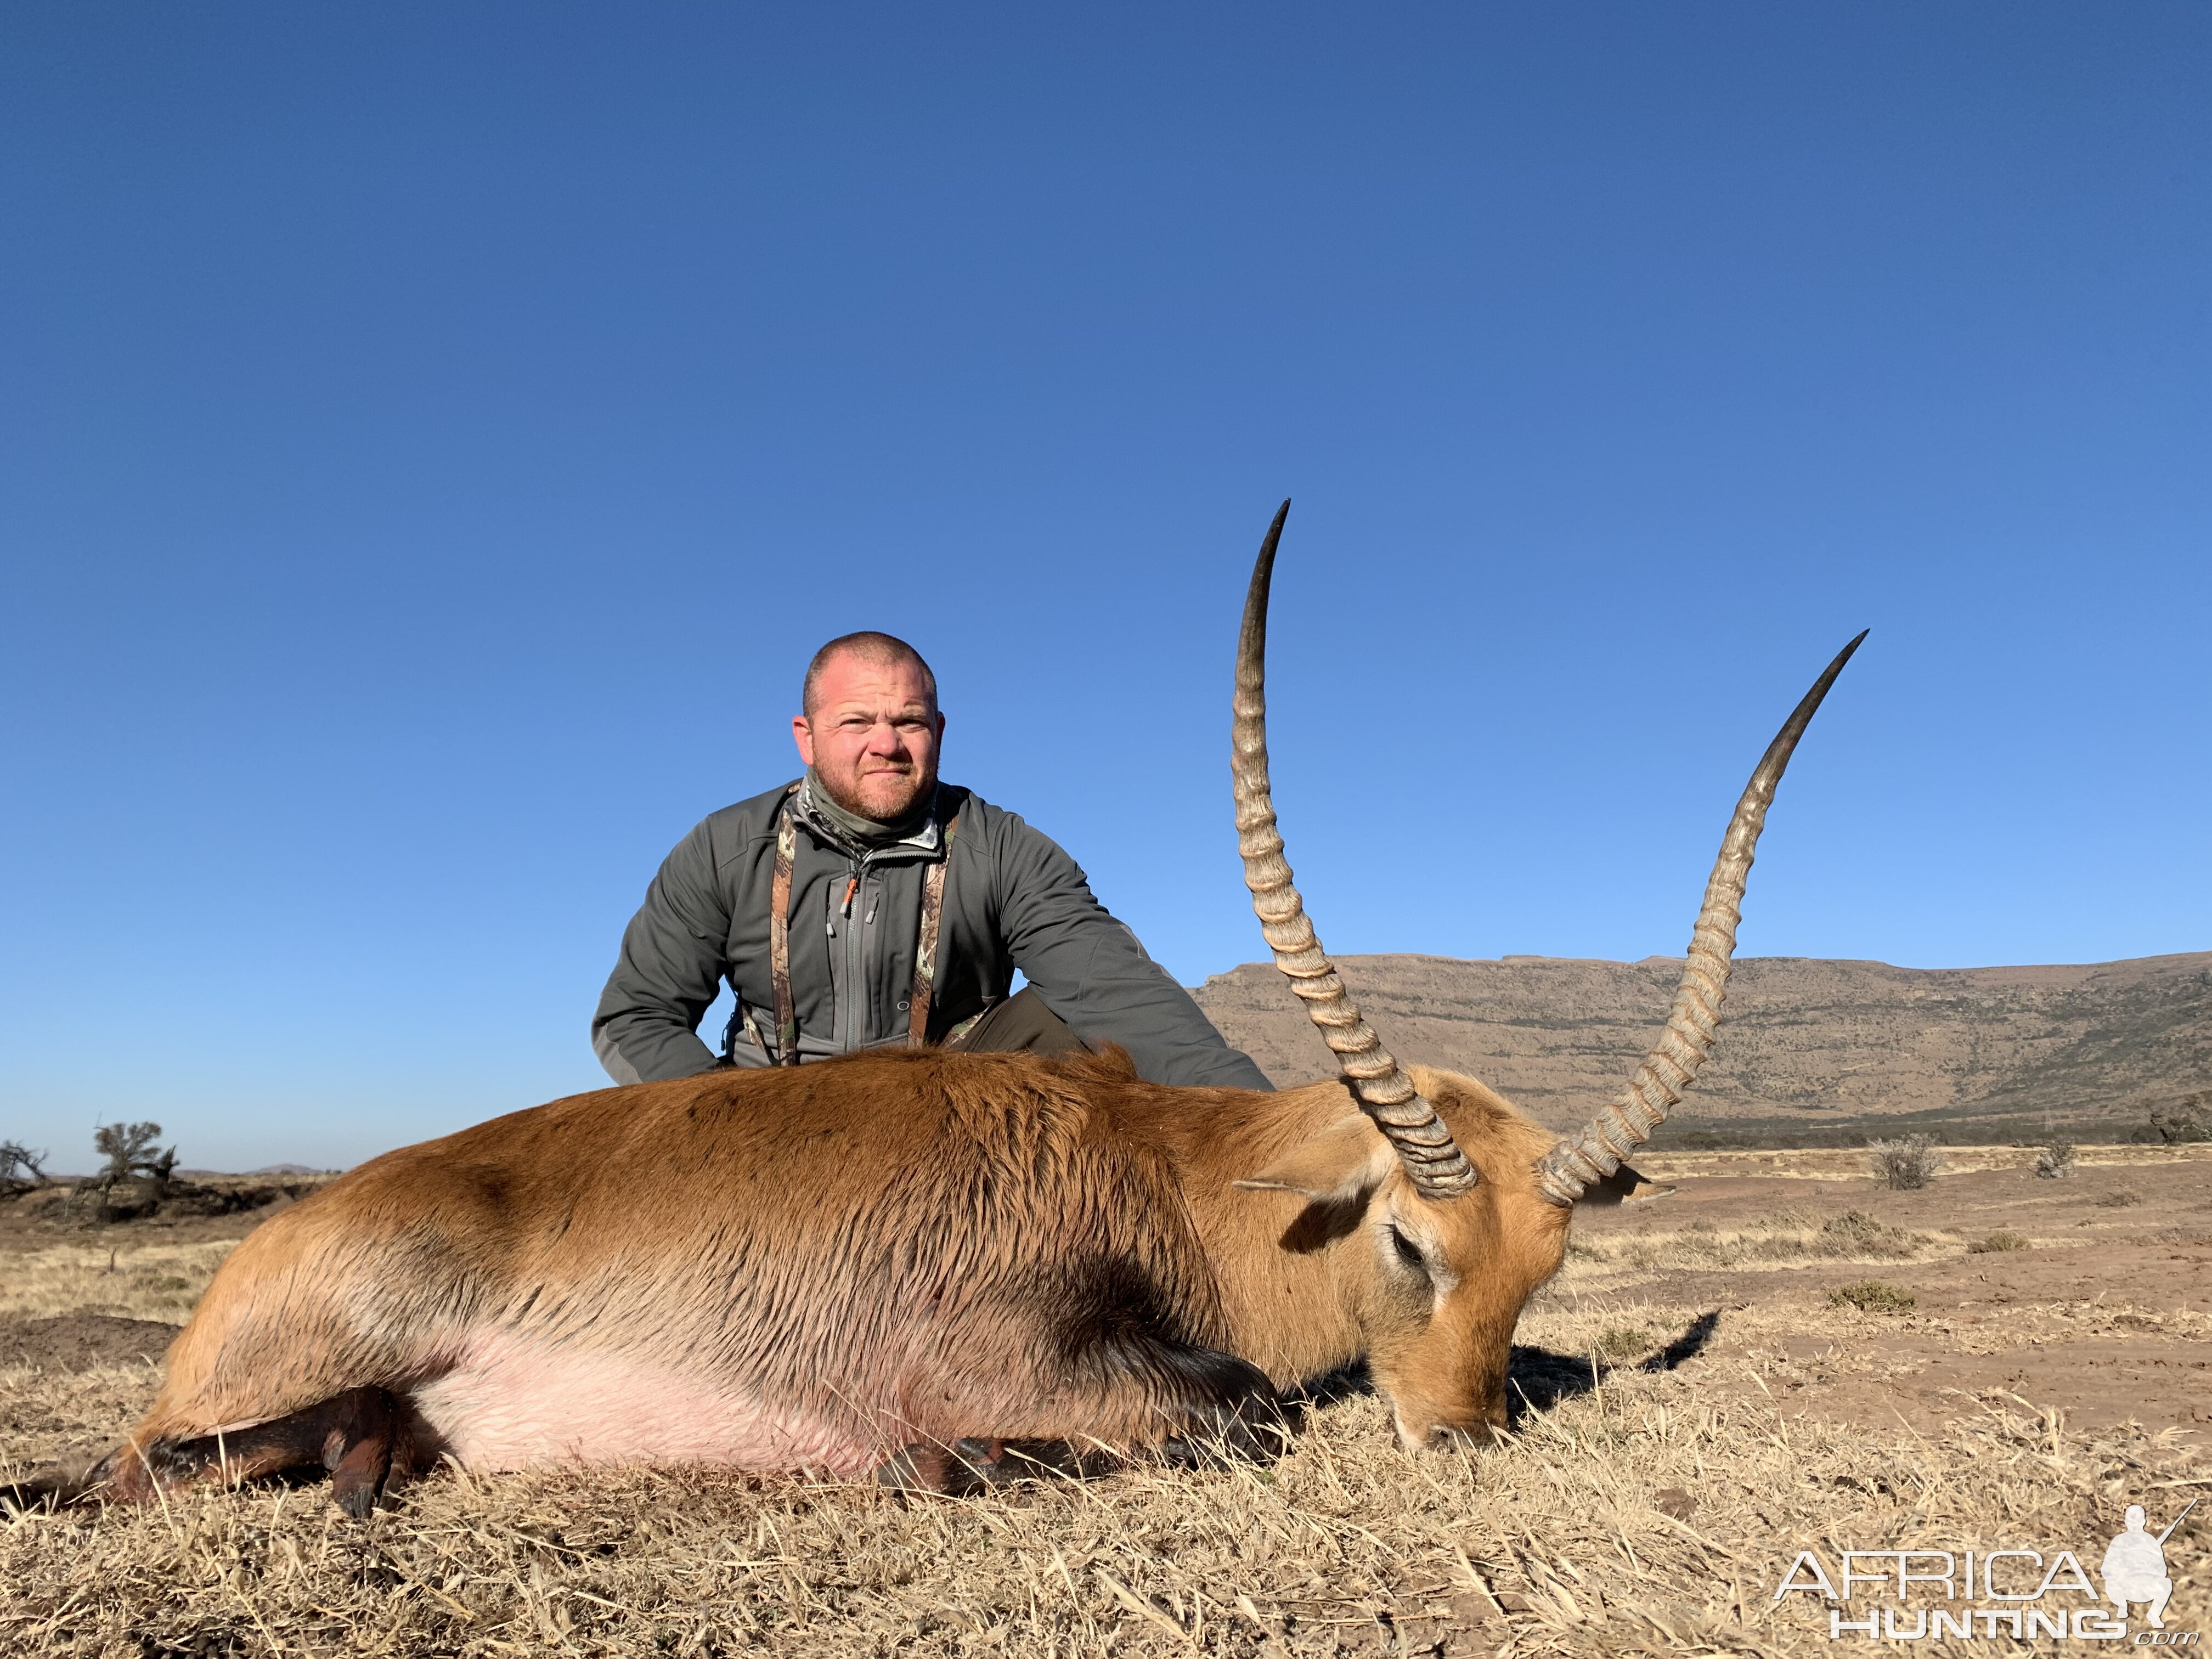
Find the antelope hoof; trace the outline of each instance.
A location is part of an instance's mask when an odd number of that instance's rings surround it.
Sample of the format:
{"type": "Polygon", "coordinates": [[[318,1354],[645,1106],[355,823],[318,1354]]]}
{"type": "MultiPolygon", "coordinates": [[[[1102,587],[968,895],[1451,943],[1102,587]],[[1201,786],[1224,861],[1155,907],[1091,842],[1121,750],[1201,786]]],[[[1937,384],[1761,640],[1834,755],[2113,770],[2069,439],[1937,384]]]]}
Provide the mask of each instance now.
{"type": "Polygon", "coordinates": [[[1173,1467],[1193,1469],[1222,1469],[1243,1463],[1267,1463],[1285,1455],[1291,1447],[1292,1433],[1279,1399],[1272,1394],[1252,1393],[1207,1415],[1182,1433],[1163,1443],[1162,1459],[1173,1467]]]}
{"type": "Polygon", "coordinates": [[[332,1470],[332,1498],[343,1511],[356,1519],[364,1519],[372,1511],[383,1491],[392,1467],[391,1446],[388,1437],[364,1438],[347,1449],[332,1470]]]}
{"type": "Polygon", "coordinates": [[[381,1389],[363,1389],[333,1401],[340,1420],[329,1430],[323,1449],[323,1462],[332,1474],[332,1498],[348,1516],[362,1520],[374,1510],[392,1469],[398,1420],[391,1395],[381,1389]]]}
{"type": "Polygon", "coordinates": [[[128,1443],[97,1462],[86,1478],[82,1496],[139,1506],[155,1502],[159,1491],[173,1487],[174,1482],[163,1482],[152,1466],[153,1449],[128,1443]]]}

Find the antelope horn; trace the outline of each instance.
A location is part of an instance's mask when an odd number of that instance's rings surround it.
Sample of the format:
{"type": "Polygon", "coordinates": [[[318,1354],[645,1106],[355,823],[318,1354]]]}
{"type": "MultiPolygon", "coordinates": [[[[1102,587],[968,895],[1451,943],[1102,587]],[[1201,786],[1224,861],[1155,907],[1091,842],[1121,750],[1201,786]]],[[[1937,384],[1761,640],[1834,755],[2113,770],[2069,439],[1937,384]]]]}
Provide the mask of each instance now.
{"type": "Polygon", "coordinates": [[[1290,504],[1286,500],[1273,520],[1255,562],[1242,626],[1233,697],[1232,770],[1237,825],[1246,884],[1273,957],[1340,1065],[1359,1105],[1393,1146],[1414,1187],[1425,1198],[1443,1200],[1474,1188],[1480,1178],[1429,1102],[1423,1098],[1363,1018],[1318,941],[1294,884],[1272,801],[1265,724],[1264,658],[1271,570],[1290,504]]]}
{"type": "Polygon", "coordinates": [[[1645,1142],[1682,1097],[1710,1052],[1728,980],[1742,897],[1767,810],[1795,747],[1837,677],[1866,636],[1864,630],[1844,647],[1811,688],[1769,746],[1752,775],[1729,822],[1696,923],[1681,980],[1664,1030],[1624,1091],[1571,1140],[1563,1139],[1535,1165],[1539,1186],[1547,1200],[1561,1206],[1571,1206],[1589,1185],[1616,1171],[1626,1155],[1645,1142]]]}

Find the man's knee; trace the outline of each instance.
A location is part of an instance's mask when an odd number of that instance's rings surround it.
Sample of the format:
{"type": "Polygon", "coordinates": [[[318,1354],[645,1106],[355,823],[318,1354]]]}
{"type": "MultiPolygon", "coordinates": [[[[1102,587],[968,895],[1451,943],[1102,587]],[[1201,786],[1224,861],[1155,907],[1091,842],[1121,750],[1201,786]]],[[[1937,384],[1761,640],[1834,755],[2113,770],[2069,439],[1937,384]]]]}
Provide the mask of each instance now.
{"type": "Polygon", "coordinates": [[[969,1029],[945,1046],[973,1052],[1030,1052],[1051,1058],[1093,1052],[1089,1045],[1046,1005],[1032,987],[1028,987],[990,1009],[969,1029]]]}

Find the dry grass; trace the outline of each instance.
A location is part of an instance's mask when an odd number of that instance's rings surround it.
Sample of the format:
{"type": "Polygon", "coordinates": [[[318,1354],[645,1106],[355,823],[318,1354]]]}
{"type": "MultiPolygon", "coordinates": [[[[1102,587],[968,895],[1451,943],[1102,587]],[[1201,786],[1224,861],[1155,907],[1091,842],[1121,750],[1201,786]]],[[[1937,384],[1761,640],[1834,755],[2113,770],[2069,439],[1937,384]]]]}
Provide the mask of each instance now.
{"type": "MultiPolygon", "coordinates": [[[[1865,1148],[1784,1148],[1759,1151],[1686,1149],[1638,1152],[1634,1164],[1638,1170],[1662,1182],[1701,1175],[1765,1176],[1812,1182],[1866,1181],[1869,1175],[1865,1148]]],[[[2120,1143],[2077,1145],[2075,1171],[2102,1173],[2192,1164],[2212,1165],[2212,1144],[2120,1143]]],[[[2006,1145],[1942,1146],[1944,1166],[1937,1182],[1963,1175],[1996,1170],[2015,1170],[2030,1175],[2041,1148],[2006,1145]]]]}
{"type": "Polygon", "coordinates": [[[150,1360],[125,1364],[106,1364],[76,1373],[46,1371],[22,1365],[0,1365],[0,1435],[4,1435],[5,1454],[0,1455],[0,1480],[20,1479],[39,1466],[56,1462],[83,1462],[106,1450],[151,1401],[159,1379],[159,1363],[150,1360]]]}
{"type": "Polygon", "coordinates": [[[1962,1245],[1954,1238],[1893,1226],[1858,1209],[1820,1221],[1787,1206],[1744,1228],[1719,1230],[1693,1219],[1672,1231],[1656,1226],[1626,1238],[1595,1237],[1585,1232],[1570,1237],[1568,1282],[1594,1285],[1668,1270],[1709,1270],[1815,1261],[1886,1261],[1933,1259],[1959,1251],[1962,1245]]]}
{"type": "MultiPolygon", "coordinates": [[[[1786,1423],[1753,1403],[1700,1404],[1676,1376],[1635,1370],[1525,1422],[1516,1439],[1488,1452],[1409,1458],[1391,1449],[1383,1409],[1364,1397],[1325,1410],[1295,1455],[1273,1468],[1197,1475],[1136,1472],[1085,1486],[1036,1488],[980,1501],[901,1503],[869,1489],[660,1472],[430,1479],[364,1524],[345,1520],[314,1490],[198,1493],[162,1510],[27,1518],[0,1534],[0,1650],[31,1654],[1093,1654],[1483,1652],[1586,1654],[1829,1651],[1825,1615],[1802,1597],[1773,1607],[1770,1592],[1798,1547],[2087,1547],[2110,1534],[2115,1504],[2203,1471],[2171,1438],[2129,1431],[2093,1441],[2008,1402],[1969,1402],[1942,1437],[1786,1423]]],[[[2191,1580],[2176,1606],[2201,1607],[2202,1586],[2191,1580]]]]}
{"type": "MultiPolygon", "coordinates": [[[[2025,1353],[2084,1340],[2212,1343],[2212,1313],[2105,1297],[2014,1304],[1984,1322],[1942,1306],[1829,1307],[1820,1271],[1863,1261],[1899,1275],[1966,1261],[1967,1235],[1898,1228],[1854,1208],[1824,1218],[1786,1206],[1737,1228],[1698,1227],[1653,1206],[1629,1232],[1586,1232],[1563,1276],[1529,1307],[1518,1334],[1529,1401],[1507,1443],[1481,1452],[1409,1457],[1395,1449],[1382,1406],[1359,1393],[1315,1409],[1294,1452],[1277,1465],[1194,1474],[1140,1468],[1085,1485],[1018,1488],[977,1500],[902,1502],[871,1488],[652,1470],[468,1477],[450,1469],[408,1487],[365,1523],[343,1517],[319,1486],[195,1492],[152,1511],[90,1510],[0,1521],[0,1654],[32,1656],[617,1655],[1392,1655],[1834,1654],[1820,1603],[1770,1598],[1797,1549],[2069,1547],[2094,1563],[2130,1501],[2170,1514],[2212,1479],[2198,1436],[2133,1425],[2084,1432],[2003,1388],[1951,1392],[1941,1427],[1915,1429],[1886,1408],[1838,1422],[1789,1408],[1824,1388],[1855,1385],[1877,1397],[1933,1349],[1964,1356],[2025,1353]],[[1766,1273],[1768,1289],[1700,1319],[1653,1296],[1689,1268],[1766,1273]]],[[[229,1243],[118,1245],[111,1274],[106,1239],[1,1257],[0,1311],[179,1319],[229,1243]]],[[[0,1368],[0,1479],[107,1445],[152,1395],[155,1368],[144,1363],[72,1372],[0,1368]]],[[[2169,1625],[2203,1628],[2212,1525],[2201,1508],[2169,1551],[2178,1585],[2169,1625]]],[[[2033,1269],[2057,1251],[1985,1260],[2033,1269]]]]}
{"type": "Polygon", "coordinates": [[[110,1232],[99,1236],[99,1243],[64,1243],[0,1258],[0,1316],[48,1316],[80,1312],[182,1323],[235,1241],[185,1243],[146,1242],[110,1232]]]}

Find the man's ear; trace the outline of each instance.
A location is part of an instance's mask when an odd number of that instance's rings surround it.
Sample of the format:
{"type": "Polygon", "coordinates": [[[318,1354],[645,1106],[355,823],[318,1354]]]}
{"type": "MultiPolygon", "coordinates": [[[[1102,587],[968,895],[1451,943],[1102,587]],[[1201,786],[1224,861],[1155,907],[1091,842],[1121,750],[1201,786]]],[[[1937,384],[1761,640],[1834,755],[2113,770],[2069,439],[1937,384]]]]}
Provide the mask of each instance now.
{"type": "Polygon", "coordinates": [[[1310,1200],[1281,1237],[1282,1247],[1301,1254],[1318,1249],[1356,1227],[1371,1196],[1395,1165],[1395,1154],[1364,1114],[1352,1113],[1309,1139],[1258,1175],[1233,1182],[1245,1190],[1278,1190],[1298,1193],[1310,1200]]]}
{"type": "Polygon", "coordinates": [[[813,764],[812,736],[810,721],[807,716],[801,714],[793,717],[793,730],[794,741],[803,764],[810,767],[813,764]]]}

